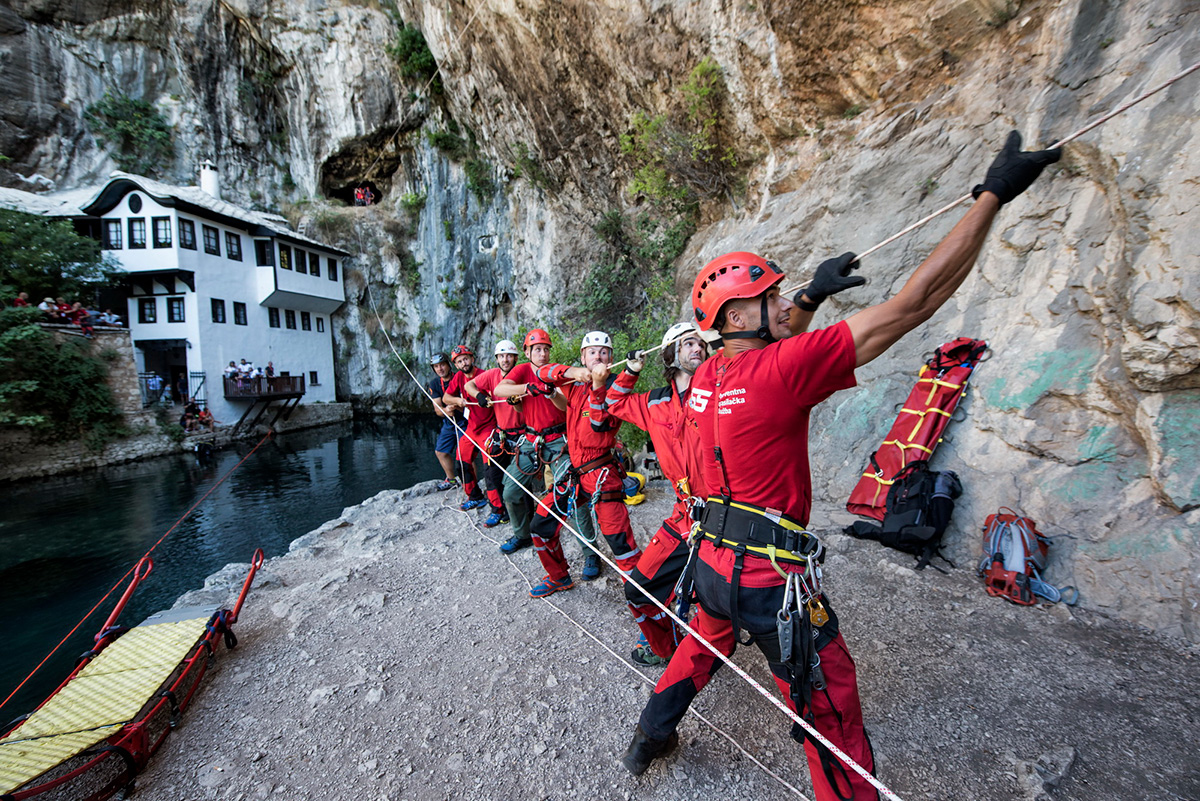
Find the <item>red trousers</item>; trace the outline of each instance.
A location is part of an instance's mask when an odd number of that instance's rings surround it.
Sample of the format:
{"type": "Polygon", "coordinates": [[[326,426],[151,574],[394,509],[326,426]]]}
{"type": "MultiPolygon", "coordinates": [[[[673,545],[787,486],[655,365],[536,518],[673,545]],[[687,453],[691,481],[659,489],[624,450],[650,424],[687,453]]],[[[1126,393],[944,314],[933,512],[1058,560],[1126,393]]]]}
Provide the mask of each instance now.
{"type": "Polygon", "coordinates": [[[492,431],[477,432],[468,429],[464,435],[458,438],[455,456],[463,489],[468,499],[473,500],[481,500],[483,496],[478,484],[477,474],[474,465],[475,453],[482,455],[485,467],[488,463],[487,447],[492,437],[492,431]]]}
{"type": "MultiPolygon", "coordinates": [[[[594,510],[601,533],[612,551],[614,558],[621,570],[630,571],[637,565],[640,552],[633,534],[624,497],[622,474],[614,463],[582,474],[572,486],[556,485],[543,499],[544,505],[553,507],[562,518],[569,518],[569,504],[573,496],[577,509],[589,506],[594,495],[601,494],[606,497],[597,498],[594,510]]],[[[560,534],[561,524],[540,505],[536,509],[531,531],[534,547],[551,580],[561,580],[569,575],[569,567],[562,550],[560,534]]]]}
{"type": "MultiPolygon", "coordinates": [[[[816,729],[865,769],[873,772],[873,756],[863,725],[854,663],[839,632],[819,648],[821,665],[827,685],[824,690],[813,690],[809,711],[816,729]]],[[[678,647],[641,715],[640,725],[649,737],[662,740],[675,730],[691,702],[723,663],[690,634],[678,647]]],[[[781,661],[775,615],[783,604],[784,584],[773,587],[737,589],[739,625],[754,637],[754,643],[761,650],[789,707],[795,709],[790,697],[791,669],[781,661]]],[[[696,566],[695,585],[701,609],[690,625],[725,655],[731,655],[737,646],[730,616],[730,581],[701,559],[696,566]]],[[[853,795],[854,801],[877,801],[878,793],[870,783],[832,757],[835,764],[831,772],[844,798],[853,795]]],[[[839,801],[817,748],[806,738],[805,749],[817,801],[839,801]]],[[[837,619],[826,602],[832,620],[823,628],[836,630],[837,619]]]]}
{"type": "Polygon", "coordinates": [[[669,606],[674,599],[676,585],[685,567],[689,553],[685,534],[691,526],[687,508],[677,503],[673,515],[665,521],[644,549],[635,568],[630,575],[631,582],[625,583],[625,597],[632,616],[655,654],[666,659],[673,656],[683,634],[671,618],[649,599],[632,582],[637,583],[663,604],[669,606]]]}

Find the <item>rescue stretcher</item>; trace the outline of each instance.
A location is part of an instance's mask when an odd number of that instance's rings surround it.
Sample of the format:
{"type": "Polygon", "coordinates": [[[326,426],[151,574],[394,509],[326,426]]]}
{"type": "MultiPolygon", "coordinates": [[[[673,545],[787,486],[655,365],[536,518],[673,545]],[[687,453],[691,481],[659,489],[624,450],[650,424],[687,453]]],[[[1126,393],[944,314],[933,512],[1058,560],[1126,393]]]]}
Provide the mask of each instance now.
{"type": "Polygon", "coordinates": [[[846,508],[851,513],[883,521],[888,491],[898,473],[911,462],[930,459],[950,422],[975,368],[989,349],[986,341],[960,337],[939,347],[921,368],[916,384],[898,413],[896,419],[881,445],[868,459],[868,463],[848,500],[846,508]]]}
{"type": "Polygon", "coordinates": [[[252,557],[250,569],[232,611],[214,606],[181,608],[157,612],[134,628],[119,627],[117,620],[135,589],[154,567],[149,557],[140,560],[122,597],[95,638],[95,647],[84,654],[71,674],[34,712],[11,723],[0,740],[0,801],[21,801],[28,798],[101,800],[132,789],[136,777],[178,723],[214,658],[221,638],[230,650],[238,644],[232,628],[264,557],[261,548],[252,557]]]}

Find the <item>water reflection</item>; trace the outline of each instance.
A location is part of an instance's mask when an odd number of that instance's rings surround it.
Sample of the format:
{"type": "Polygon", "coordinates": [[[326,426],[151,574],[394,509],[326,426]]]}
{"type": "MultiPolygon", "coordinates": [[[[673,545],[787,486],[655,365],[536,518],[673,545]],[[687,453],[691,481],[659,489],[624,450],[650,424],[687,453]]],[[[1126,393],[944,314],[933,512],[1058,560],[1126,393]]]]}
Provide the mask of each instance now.
{"type": "MultiPolygon", "coordinates": [[[[189,454],[155,459],[86,473],[0,488],[0,629],[5,647],[0,650],[0,699],[7,695],[134,562],[254,446],[251,441],[218,452],[206,463],[189,454]]],[[[382,490],[406,487],[441,475],[432,451],[438,421],[424,416],[370,419],[280,436],[267,442],[207,498],[154,552],[155,570],[134,597],[121,621],[129,625],[172,603],[182,592],[201,586],[204,578],[230,562],[246,562],[257,546],[269,556],[285,552],[290,541],[382,490]]],[[[32,709],[67,674],[117,599],[114,595],[99,609],[22,691],[0,711],[0,719],[7,720],[32,709]]]]}

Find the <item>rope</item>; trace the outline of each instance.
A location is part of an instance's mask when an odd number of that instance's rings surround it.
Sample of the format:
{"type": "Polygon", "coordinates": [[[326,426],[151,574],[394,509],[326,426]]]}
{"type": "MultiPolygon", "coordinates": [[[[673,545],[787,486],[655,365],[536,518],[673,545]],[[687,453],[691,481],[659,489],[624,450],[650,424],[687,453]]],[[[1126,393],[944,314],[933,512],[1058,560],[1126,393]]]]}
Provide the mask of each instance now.
{"type": "MultiPolygon", "coordinates": [[[[1200,69],[1199,61],[1158,85],[1116,108],[1051,145],[1047,149],[1059,148],[1103,124],[1200,69]]],[[[856,263],[886,246],[911,233],[973,198],[971,194],[967,193],[859,254],[851,263],[856,263]]],[[[811,280],[780,290],[781,295],[790,296],[811,284],[811,280]]],[[[644,355],[660,350],[664,346],[658,345],[643,350],[644,355]]],[[[628,360],[624,359],[611,366],[615,369],[625,364],[628,360]]]]}
{"type": "MultiPolygon", "coordinates": [[[[795,712],[696,631],[667,606],[660,602],[645,588],[631,578],[593,544],[586,541],[578,531],[565,519],[533,493],[522,486],[523,491],[538,505],[628,582],[634,586],[682,628],[772,704],[824,746],[847,766],[871,784],[889,801],[902,801],[898,796],[795,712]]],[[[422,393],[432,398],[396,349],[378,313],[373,294],[368,286],[367,291],[373,310],[380,321],[380,329],[393,353],[422,393]]],[[[458,423],[449,418],[459,433],[477,446],[482,448],[458,423]]],[[[520,481],[505,468],[499,468],[520,486],[520,481]]]]}
{"type": "MultiPolygon", "coordinates": [[[[754,756],[732,736],[713,723],[690,705],[688,711],[715,732],[723,737],[758,767],[794,794],[805,801],[810,801],[801,791],[774,772],[754,756]]],[[[583,625],[574,619],[548,597],[540,599],[561,615],[612,656],[619,663],[636,676],[644,683],[653,688],[656,682],[635,667],[583,625]]],[[[454,507],[443,504],[442,508],[460,512],[466,516],[469,523],[482,538],[498,546],[500,542],[486,534],[478,525],[472,515],[454,507]]],[[[529,579],[517,566],[510,556],[505,553],[505,558],[531,590],[533,586],[529,579]]]]}
{"type": "Polygon", "coordinates": [[[201,503],[274,434],[273,430],[269,432],[236,464],[228,471],[163,534],[114,584],[105,594],[78,622],[62,639],[0,704],[0,709],[11,700],[22,688],[75,633],[92,614],[104,603],[107,598],[121,586],[141,561],[150,555],[170,534],[174,532],[201,503]]]}

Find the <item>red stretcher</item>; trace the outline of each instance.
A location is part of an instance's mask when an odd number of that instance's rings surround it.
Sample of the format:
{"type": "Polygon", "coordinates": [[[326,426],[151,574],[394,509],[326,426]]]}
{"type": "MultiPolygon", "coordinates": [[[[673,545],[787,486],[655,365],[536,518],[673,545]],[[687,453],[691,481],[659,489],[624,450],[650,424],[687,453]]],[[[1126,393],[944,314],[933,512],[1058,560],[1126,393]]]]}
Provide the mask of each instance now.
{"type": "Polygon", "coordinates": [[[887,494],[897,474],[911,462],[930,459],[954,413],[975,368],[989,350],[986,341],[960,337],[939,347],[920,370],[918,380],[879,449],[872,453],[861,477],[850,496],[846,507],[851,513],[883,521],[887,494]]]}

